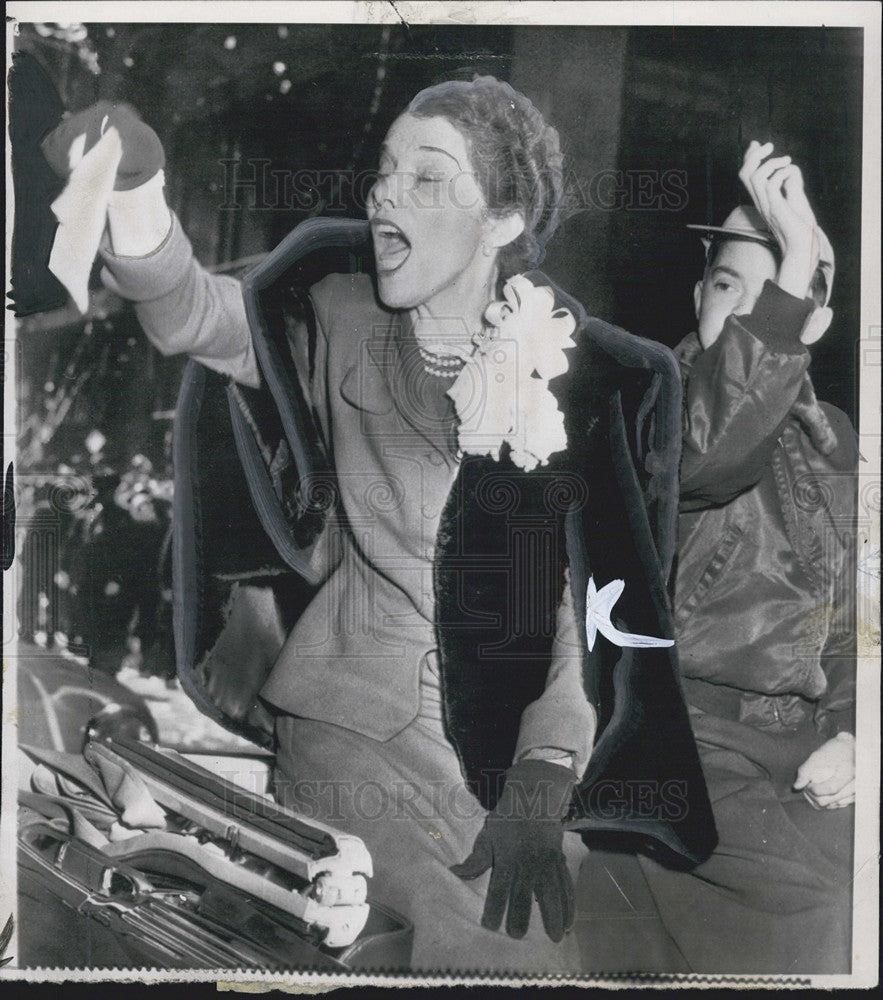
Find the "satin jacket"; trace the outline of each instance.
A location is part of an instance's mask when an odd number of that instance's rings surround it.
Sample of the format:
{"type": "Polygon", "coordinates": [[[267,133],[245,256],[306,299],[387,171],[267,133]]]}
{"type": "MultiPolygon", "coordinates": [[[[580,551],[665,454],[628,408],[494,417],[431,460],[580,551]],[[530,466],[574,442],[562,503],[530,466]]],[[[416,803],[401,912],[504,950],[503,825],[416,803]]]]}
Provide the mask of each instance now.
{"type": "Polygon", "coordinates": [[[729,317],[718,340],[704,352],[694,332],[677,349],[685,380],[685,433],[681,472],[681,505],[675,599],[675,622],[683,675],[741,692],[740,719],[759,725],[793,725],[815,712],[818,723],[834,730],[851,727],[855,685],[855,537],[857,448],[854,431],[844,413],[823,403],[817,421],[836,437],[836,445],[822,448],[819,432],[795,415],[795,402],[807,389],[810,355],[798,337],[812,306],[767,283],[750,316],[729,317]]]}

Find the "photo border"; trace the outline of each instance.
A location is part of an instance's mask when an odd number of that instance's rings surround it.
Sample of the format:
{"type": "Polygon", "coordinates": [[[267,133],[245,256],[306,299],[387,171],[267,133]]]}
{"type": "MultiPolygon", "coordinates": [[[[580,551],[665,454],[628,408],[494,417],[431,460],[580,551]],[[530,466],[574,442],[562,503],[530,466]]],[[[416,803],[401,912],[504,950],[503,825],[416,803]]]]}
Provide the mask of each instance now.
{"type": "MultiPolygon", "coordinates": [[[[853,918],[854,971],[849,976],[634,976],[527,979],[348,975],[331,977],[317,973],[278,974],[190,972],[154,970],[28,970],[0,967],[0,980],[94,982],[133,979],[143,982],[214,982],[227,988],[240,988],[245,984],[304,985],[479,985],[564,984],[660,987],[664,986],[867,987],[877,983],[879,934],[878,915],[880,732],[879,558],[880,546],[880,368],[883,363],[883,328],[880,317],[880,7],[873,2],[734,2],[554,3],[532,2],[413,3],[400,0],[394,4],[373,2],[322,4],[322,21],[330,25],[385,24],[630,25],[750,26],[767,27],[823,26],[858,27],[864,30],[861,267],[861,340],[857,346],[859,362],[860,517],[870,530],[860,541],[859,566],[865,568],[866,584],[859,592],[861,609],[857,709],[857,760],[853,918]]],[[[127,4],[84,2],[12,2],[7,5],[7,71],[17,21],[224,22],[316,23],[317,6],[314,2],[223,3],[198,1],[127,4]]],[[[4,763],[0,801],[0,858],[15,858],[16,773],[15,654],[4,656],[2,749],[4,763]]],[[[14,459],[16,414],[14,392],[4,392],[3,469],[14,459]]],[[[0,916],[15,906],[16,884],[14,865],[0,865],[0,916]]],[[[7,275],[11,257],[12,184],[7,136],[7,275]]],[[[14,627],[15,596],[4,586],[4,628],[14,627]]],[[[16,349],[7,350],[5,389],[16,384],[16,349]]],[[[4,337],[15,343],[11,329],[4,337]]]]}

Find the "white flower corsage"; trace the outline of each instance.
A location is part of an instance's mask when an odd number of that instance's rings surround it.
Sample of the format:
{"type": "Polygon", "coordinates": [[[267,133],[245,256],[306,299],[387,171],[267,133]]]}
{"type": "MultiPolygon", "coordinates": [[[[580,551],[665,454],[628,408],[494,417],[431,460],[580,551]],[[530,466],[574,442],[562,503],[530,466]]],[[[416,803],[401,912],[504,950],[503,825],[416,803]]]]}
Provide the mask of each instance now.
{"type": "Polygon", "coordinates": [[[491,329],[490,336],[482,338],[448,392],[454,403],[459,421],[458,435],[460,450],[464,453],[499,457],[502,443],[510,444],[512,462],[528,471],[547,463],[550,455],[567,447],[564,417],[547,385],[551,379],[567,371],[569,362],[563,351],[575,346],[572,336],[577,322],[569,309],[554,309],[554,292],[547,286],[536,286],[522,274],[506,282],[503,291],[504,299],[490,304],[485,313],[485,321],[491,329]]]}

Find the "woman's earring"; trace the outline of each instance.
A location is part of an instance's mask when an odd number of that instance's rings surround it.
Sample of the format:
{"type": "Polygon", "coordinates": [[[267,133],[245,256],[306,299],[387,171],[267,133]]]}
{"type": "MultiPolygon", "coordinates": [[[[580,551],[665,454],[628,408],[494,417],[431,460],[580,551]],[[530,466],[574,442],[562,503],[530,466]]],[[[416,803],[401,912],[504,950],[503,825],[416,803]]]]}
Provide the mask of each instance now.
{"type": "Polygon", "coordinates": [[[484,242],[481,247],[482,252],[484,256],[489,257],[493,256],[493,248],[489,248],[484,242]]]}

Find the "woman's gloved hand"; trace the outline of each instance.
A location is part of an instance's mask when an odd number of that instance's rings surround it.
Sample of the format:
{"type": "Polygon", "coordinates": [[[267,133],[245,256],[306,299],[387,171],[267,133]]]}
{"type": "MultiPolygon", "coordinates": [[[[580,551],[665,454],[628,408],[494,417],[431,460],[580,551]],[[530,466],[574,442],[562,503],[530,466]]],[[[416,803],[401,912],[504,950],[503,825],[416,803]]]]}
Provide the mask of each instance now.
{"type": "Polygon", "coordinates": [[[41,141],[41,148],[46,159],[57,175],[66,178],[76,164],[99,140],[109,127],[114,127],[119,134],[122,150],[122,157],[118,167],[114,187],[115,191],[129,191],[145,183],[163,168],[165,161],[164,150],[155,132],[143,122],[130,105],[101,101],[84,110],[68,116],[41,141]]]}
{"type": "Polygon", "coordinates": [[[573,924],[575,910],[573,885],[562,849],[564,831],[562,821],[568,810],[577,777],[569,767],[543,760],[522,760],[508,769],[502,793],[494,810],[489,814],[468,858],[449,870],[459,877],[470,881],[492,868],[481,925],[498,931],[505,909],[507,913],[506,931],[511,937],[520,938],[527,934],[534,895],[537,900],[546,933],[555,942],[560,941],[573,924]]]}

